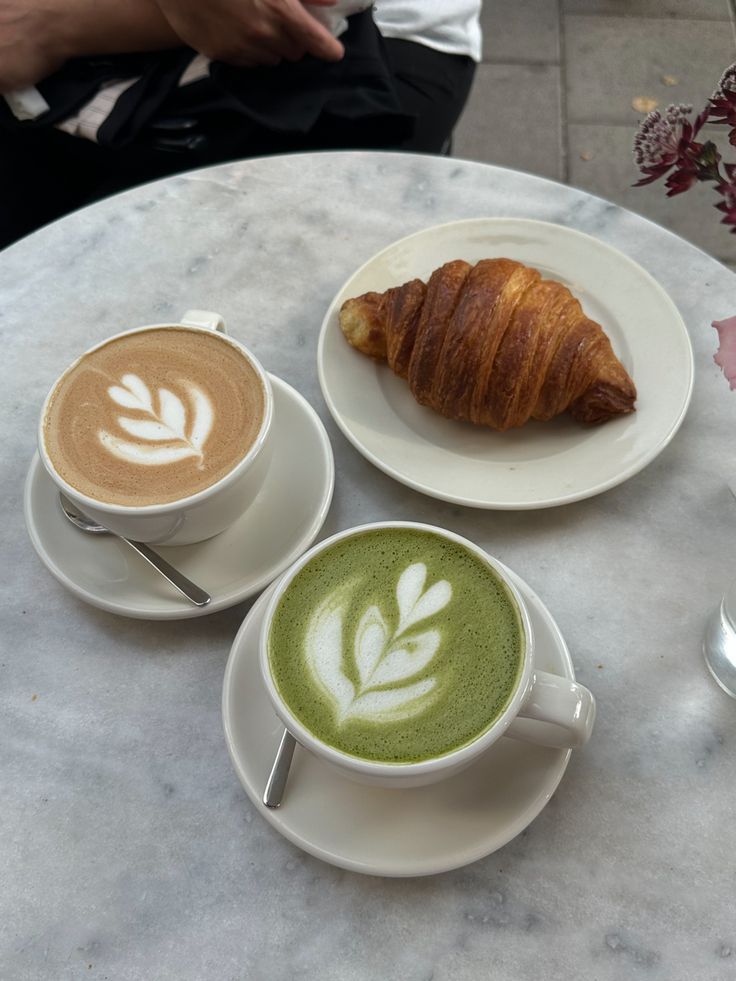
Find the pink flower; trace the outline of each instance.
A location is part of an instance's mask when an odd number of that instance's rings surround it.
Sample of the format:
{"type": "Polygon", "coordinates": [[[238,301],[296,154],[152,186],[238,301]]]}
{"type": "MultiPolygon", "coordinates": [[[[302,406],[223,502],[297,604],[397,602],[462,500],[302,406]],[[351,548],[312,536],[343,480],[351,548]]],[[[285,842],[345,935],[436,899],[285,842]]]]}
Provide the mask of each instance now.
{"type": "Polygon", "coordinates": [[[679,160],[682,141],[689,142],[693,134],[689,115],[692,111],[692,106],[682,105],[669,105],[664,116],[657,110],[650,112],[640,124],[634,143],[633,149],[635,161],[640,170],[648,176],[640,181],[637,186],[652,182],[662,176],[679,160]]]}
{"type": "MultiPolygon", "coordinates": [[[[668,189],[667,196],[673,196],[688,190],[698,179],[698,175],[697,168],[688,162],[685,166],[680,167],[669,175],[665,184],[668,189]]],[[[647,182],[643,181],[639,184],[647,182]]]]}
{"type": "Polygon", "coordinates": [[[717,352],[714,356],[714,360],[722,370],[732,390],[736,389],[736,315],[724,320],[712,322],[712,326],[717,330],[719,337],[719,347],[717,352]]]}
{"type": "Polygon", "coordinates": [[[656,180],[675,168],[666,180],[667,196],[673,196],[688,190],[697,180],[722,180],[717,166],[721,158],[714,144],[710,140],[703,144],[694,140],[708,116],[708,110],[704,110],[692,123],[688,117],[693,107],[684,105],[669,105],[664,116],[656,110],[648,114],[642,122],[634,142],[634,156],[637,166],[646,175],[633,186],[643,186],[656,180]]]}

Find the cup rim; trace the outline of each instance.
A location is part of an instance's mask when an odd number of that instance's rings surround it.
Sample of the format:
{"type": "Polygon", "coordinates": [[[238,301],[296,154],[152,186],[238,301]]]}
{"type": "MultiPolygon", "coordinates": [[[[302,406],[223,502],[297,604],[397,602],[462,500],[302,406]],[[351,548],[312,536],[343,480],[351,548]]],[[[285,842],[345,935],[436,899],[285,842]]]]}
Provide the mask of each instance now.
{"type": "Polygon", "coordinates": [[[274,711],[299,743],[327,761],[366,776],[400,779],[454,768],[470,762],[484,751],[503,734],[517,715],[531,683],[533,671],[533,629],[526,605],[518,589],[499,566],[498,561],[473,542],[443,527],[426,523],[401,520],[385,520],[363,524],[345,529],[316,544],[301,556],[277,581],[264,611],[259,638],[259,661],[262,679],[274,711]],[[275,609],[285,590],[297,574],[312,558],[340,540],[382,528],[409,528],[429,532],[456,542],[472,551],[498,576],[516,605],[524,639],[523,663],[514,691],[501,715],[472,741],[443,755],[416,762],[396,763],[367,760],[339,750],[322,741],[307,729],[292,713],[281,696],[271,675],[267,643],[270,625],[275,609]]]}
{"type": "Polygon", "coordinates": [[[144,325],[118,332],[89,347],[64,369],[51,386],[43,402],[37,432],[37,443],[40,457],[48,473],[66,495],[85,506],[119,516],[158,515],[174,512],[183,507],[191,507],[205,500],[216,491],[230,484],[246,470],[266,442],[273,421],[273,397],[271,385],[267,373],[259,361],[244,344],[224,332],[203,326],[173,322],[144,325]],[[215,336],[224,342],[229,343],[242,353],[254,369],[261,384],[264,396],[264,414],[258,434],[246,453],[231,470],[212,484],[193,494],[160,504],[134,505],[113,504],[85,494],[66,481],[55,468],[46,448],[44,436],[44,424],[50,401],[65,376],[78,365],[81,360],[100,348],[122,337],[156,329],[169,329],[186,330],[215,336]]]}

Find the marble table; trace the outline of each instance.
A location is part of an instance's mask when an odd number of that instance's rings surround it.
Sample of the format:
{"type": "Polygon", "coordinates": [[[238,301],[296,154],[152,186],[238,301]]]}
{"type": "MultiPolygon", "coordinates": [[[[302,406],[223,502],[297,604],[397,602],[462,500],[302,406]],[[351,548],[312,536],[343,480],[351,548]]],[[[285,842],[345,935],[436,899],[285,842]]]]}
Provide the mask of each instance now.
{"type": "Polygon", "coordinates": [[[736,277],[722,265],[662,228],[593,196],[525,174],[458,160],[385,154],[339,153],[244,161],[150,184],[83,210],[32,235],[0,255],[4,439],[2,478],[3,559],[0,691],[0,976],[4,979],[373,979],[582,978],[723,979],[736,977],[733,835],[736,824],[736,706],[709,677],[699,652],[705,620],[734,574],[736,506],[728,485],[735,469],[736,398],[712,361],[717,339],[709,321],[736,313],[736,277]],[[338,869],[298,850],[264,822],[241,788],[228,757],[221,724],[221,685],[229,648],[249,603],[189,622],[154,623],[121,618],[87,606],[64,590],[38,561],[23,526],[21,502],[42,397],[70,356],[123,327],[175,318],[188,306],[217,309],[266,366],[304,393],[325,421],[334,448],[337,479],[334,502],[322,534],[385,516],[441,524],[480,543],[522,576],[550,607],[571,649],[578,678],[594,690],[600,707],[596,730],[586,749],[576,752],[553,800],[519,838],[474,865],[423,879],[380,879],[338,869]],[[695,353],[696,385],[689,413],[674,441],[641,473],[605,494],[559,508],[523,512],[470,510],[422,496],[376,470],[350,446],[324,408],[315,365],[318,330],[327,304],[350,273],[377,250],[402,236],[436,223],[475,216],[527,216],[581,229],[626,252],[665,286],[687,321],[695,353]]]}

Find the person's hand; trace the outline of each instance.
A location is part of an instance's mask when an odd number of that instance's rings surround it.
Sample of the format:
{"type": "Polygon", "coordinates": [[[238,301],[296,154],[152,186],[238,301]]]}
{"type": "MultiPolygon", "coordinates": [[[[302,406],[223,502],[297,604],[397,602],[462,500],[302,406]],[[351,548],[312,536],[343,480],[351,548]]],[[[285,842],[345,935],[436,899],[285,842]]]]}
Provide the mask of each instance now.
{"type": "Polygon", "coordinates": [[[31,86],[55,71],[63,64],[67,56],[64,44],[64,33],[60,30],[56,9],[47,5],[43,0],[0,0],[0,93],[31,86]]]}
{"type": "MultiPolygon", "coordinates": [[[[192,0],[157,0],[159,6],[174,31],[188,45],[210,58],[241,67],[276,65],[283,60],[296,61],[308,54],[327,61],[339,61],[345,53],[342,44],[304,8],[299,0],[192,0]]],[[[336,0],[309,0],[316,6],[332,6],[336,0]]]]}

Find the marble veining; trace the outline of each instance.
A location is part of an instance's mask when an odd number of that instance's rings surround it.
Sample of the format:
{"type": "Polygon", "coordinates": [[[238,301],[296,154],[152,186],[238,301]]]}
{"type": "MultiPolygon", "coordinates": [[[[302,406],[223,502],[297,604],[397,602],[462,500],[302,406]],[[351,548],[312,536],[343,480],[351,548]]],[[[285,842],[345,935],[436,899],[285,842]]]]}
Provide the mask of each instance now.
{"type": "Polygon", "coordinates": [[[731,494],[736,399],[712,361],[717,341],[710,320],[736,313],[736,277],[713,259],[649,221],[587,194],[528,175],[456,160],[386,154],[337,153],[244,161],[147,185],[56,222],[0,254],[5,439],[0,484],[5,535],[0,638],[0,979],[178,979],[475,981],[479,978],[722,981],[735,977],[733,852],[736,707],[710,680],[699,653],[704,621],[735,572],[736,502],[731,494]],[[300,852],[265,823],[242,792],[224,746],[220,709],[222,675],[231,642],[249,604],[185,624],[127,621],[85,606],[59,586],[34,555],[22,523],[21,498],[42,399],[57,375],[77,352],[124,328],[177,316],[190,307],[215,309],[269,369],[297,387],[321,414],[332,440],[337,464],[336,497],[324,533],[385,516],[437,523],[475,540],[520,573],[548,604],[569,644],[579,677],[598,696],[599,720],[590,746],[575,754],[555,797],[530,827],[500,851],[468,867],[428,879],[386,880],[341,871],[300,852]],[[355,268],[388,243],[429,225],[469,217],[507,215],[558,222],[598,236],[640,262],[670,293],[688,323],[696,356],[696,390],[687,421],[673,443],[641,474],[602,496],[548,512],[477,512],[423,497],[378,472],[350,447],[328,415],[319,390],[315,360],[318,329],[331,298],[355,268]]]}

